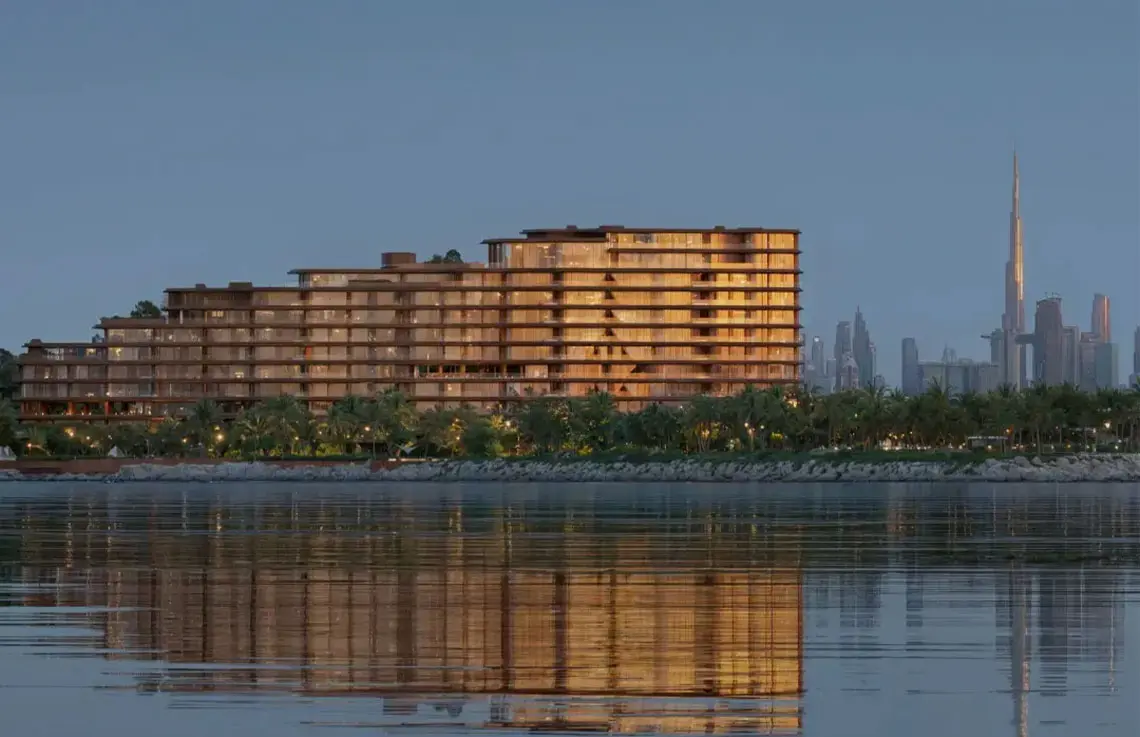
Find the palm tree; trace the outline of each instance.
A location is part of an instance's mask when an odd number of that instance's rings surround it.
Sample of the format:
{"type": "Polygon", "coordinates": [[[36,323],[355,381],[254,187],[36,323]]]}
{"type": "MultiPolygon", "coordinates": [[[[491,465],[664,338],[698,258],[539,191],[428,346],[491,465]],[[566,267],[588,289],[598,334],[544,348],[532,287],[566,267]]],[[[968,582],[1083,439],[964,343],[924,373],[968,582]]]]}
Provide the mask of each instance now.
{"type": "Polygon", "coordinates": [[[859,393],[855,403],[857,413],[859,433],[861,437],[862,446],[866,450],[878,447],[888,433],[891,421],[893,397],[888,395],[884,387],[871,385],[859,393]]]}
{"type": "Polygon", "coordinates": [[[293,396],[283,395],[268,400],[264,405],[264,410],[273,426],[273,435],[277,445],[291,455],[295,455],[302,446],[311,451],[316,439],[317,427],[313,416],[306,403],[293,396]]]}
{"type": "Polygon", "coordinates": [[[363,416],[367,413],[366,400],[356,395],[349,395],[335,402],[329,409],[326,424],[326,428],[331,442],[341,447],[344,453],[349,454],[355,449],[360,440],[364,425],[363,416]]]}
{"type": "Polygon", "coordinates": [[[210,399],[203,399],[195,404],[187,415],[185,421],[185,429],[190,442],[199,448],[200,452],[203,456],[207,454],[208,447],[215,443],[215,436],[220,432],[221,412],[218,406],[210,399]]]}
{"type": "Polygon", "coordinates": [[[374,456],[376,443],[382,444],[388,456],[396,455],[397,449],[414,440],[419,418],[415,408],[403,393],[393,389],[389,389],[361,407],[365,438],[371,442],[374,456]]]}
{"type": "Polygon", "coordinates": [[[269,456],[276,446],[276,442],[280,431],[280,420],[265,409],[265,405],[255,405],[241,412],[231,427],[229,444],[233,447],[239,448],[244,455],[252,455],[269,456]]]}
{"type": "Polygon", "coordinates": [[[684,418],[683,411],[673,406],[651,403],[638,411],[624,414],[620,419],[621,428],[620,434],[625,442],[638,447],[659,451],[677,448],[683,439],[684,431],[684,418]]]}
{"type": "Polygon", "coordinates": [[[619,416],[613,397],[609,393],[591,390],[585,398],[569,400],[567,414],[570,424],[571,441],[579,449],[598,451],[604,451],[613,447],[619,431],[619,416]]]}
{"type": "Polygon", "coordinates": [[[523,404],[517,412],[516,419],[520,436],[527,445],[537,453],[551,453],[561,451],[570,437],[568,422],[568,413],[564,404],[560,399],[551,397],[538,397],[523,404]]]}
{"type": "Polygon", "coordinates": [[[788,445],[791,449],[798,450],[812,445],[815,429],[812,420],[812,416],[815,404],[818,400],[818,394],[812,386],[802,385],[790,389],[785,393],[787,406],[786,417],[788,445]]]}
{"type": "Polygon", "coordinates": [[[0,399],[0,447],[11,447],[15,445],[19,428],[18,417],[16,410],[12,403],[5,399],[0,399]]]}
{"type": "Polygon", "coordinates": [[[1043,438],[1048,429],[1059,426],[1059,422],[1063,420],[1063,415],[1054,404],[1054,398],[1049,388],[1041,383],[1032,387],[1026,395],[1025,411],[1026,423],[1032,435],[1038,453],[1042,453],[1043,443],[1043,438]]]}
{"type": "Polygon", "coordinates": [[[927,391],[918,397],[914,411],[916,415],[916,428],[923,444],[929,446],[944,447],[949,444],[951,437],[951,428],[953,421],[953,402],[950,393],[937,382],[933,382],[927,391]]]}
{"type": "Polygon", "coordinates": [[[107,436],[108,449],[115,448],[124,455],[131,457],[138,457],[148,455],[148,429],[145,424],[133,422],[119,422],[110,426],[107,436]]]}
{"type": "Polygon", "coordinates": [[[458,454],[461,448],[464,428],[463,418],[460,410],[440,408],[431,408],[420,416],[419,436],[426,456],[429,449],[434,449],[445,455],[453,456],[458,454]]]}
{"type": "Polygon", "coordinates": [[[714,442],[720,440],[726,428],[725,417],[726,413],[724,405],[719,398],[706,395],[698,395],[692,399],[685,409],[684,420],[688,433],[688,438],[692,446],[702,453],[708,452],[714,442]]]}

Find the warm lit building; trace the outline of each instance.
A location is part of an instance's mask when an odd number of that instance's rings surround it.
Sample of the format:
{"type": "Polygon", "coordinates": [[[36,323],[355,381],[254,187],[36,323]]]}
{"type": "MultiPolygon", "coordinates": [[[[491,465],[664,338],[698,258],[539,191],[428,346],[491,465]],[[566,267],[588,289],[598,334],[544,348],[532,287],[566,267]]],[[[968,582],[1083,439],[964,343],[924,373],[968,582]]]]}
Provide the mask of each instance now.
{"type": "Polygon", "coordinates": [[[1099,293],[1094,295],[1091,324],[1091,331],[1096,337],[1096,341],[1102,343],[1112,343],[1111,332],[1110,307],[1110,302],[1108,297],[1099,293]]]}
{"type": "Polygon", "coordinates": [[[582,396],[593,390],[608,391],[625,410],[652,401],[679,401],[700,394],[729,394],[747,386],[795,385],[800,345],[798,231],[753,228],[659,229],[571,227],[525,231],[520,238],[488,239],[488,263],[418,263],[412,253],[385,253],[378,269],[295,269],[296,285],[262,288],[247,282],[166,289],[165,316],[152,319],[103,319],[99,343],[57,344],[30,341],[22,358],[21,415],[30,420],[92,415],[133,418],[182,414],[200,398],[214,399],[230,414],[257,401],[285,394],[305,398],[316,412],[348,394],[371,395],[394,387],[421,406],[468,403],[485,407],[536,395],[582,396]]]}

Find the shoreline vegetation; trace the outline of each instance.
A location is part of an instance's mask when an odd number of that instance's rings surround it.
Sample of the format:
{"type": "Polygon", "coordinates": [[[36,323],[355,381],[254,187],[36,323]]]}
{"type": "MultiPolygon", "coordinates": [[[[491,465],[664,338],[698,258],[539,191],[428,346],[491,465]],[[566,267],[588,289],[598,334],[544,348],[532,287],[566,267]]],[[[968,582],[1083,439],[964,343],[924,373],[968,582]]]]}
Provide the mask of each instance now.
{"type": "Polygon", "coordinates": [[[873,388],[820,395],[807,389],[747,389],[728,397],[697,396],[682,406],[652,404],[634,412],[619,412],[612,396],[596,392],[581,398],[538,397],[488,413],[464,406],[417,411],[407,397],[393,390],[371,398],[349,396],[333,404],[325,417],[314,416],[302,400],[289,396],[267,400],[228,419],[212,401],[198,402],[184,418],[147,423],[93,416],[71,423],[19,425],[12,405],[0,402],[0,441],[17,459],[3,475],[15,479],[14,467],[57,460],[118,459],[117,478],[206,480],[356,478],[403,480],[758,480],[781,481],[880,480],[1139,480],[1140,389],[1089,394],[1067,386],[955,396],[936,386],[914,398],[873,388]]]}
{"type": "Polygon", "coordinates": [[[915,398],[875,388],[821,395],[803,387],[791,390],[750,388],[726,397],[699,395],[679,405],[650,404],[637,411],[621,412],[611,395],[597,392],[578,398],[540,396],[483,413],[470,406],[417,411],[409,398],[393,389],[373,397],[348,396],[332,404],[325,416],[314,415],[303,400],[289,395],[266,400],[228,418],[214,401],[204,400],[192,405],[184,417],[147,422],[93,415],[20,425],[13,404],[0,399],[0,444],[22,457],[213,457],[248,460],[287,456],[345,456],[483,459],[564,455],[597,457],[768,452],[794,454],[857,451],[867,452],[952,453],[967,450],[1045,453],[1093,451],[1140,451],[1140,385],[1130,390],[1103,390],[1091,395],[1067,385],[954,396],[936,385],[915,398]]]}

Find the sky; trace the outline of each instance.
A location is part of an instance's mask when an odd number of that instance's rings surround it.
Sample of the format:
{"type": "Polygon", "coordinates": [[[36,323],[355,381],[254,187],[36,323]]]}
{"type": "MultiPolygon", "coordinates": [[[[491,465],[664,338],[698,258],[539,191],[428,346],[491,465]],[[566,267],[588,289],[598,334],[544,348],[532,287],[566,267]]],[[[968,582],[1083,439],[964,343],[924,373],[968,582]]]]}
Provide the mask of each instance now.
{"type": "Polygon", "coordinates": [[[480,241],[530,228],[608,223],[673,227],[752,226],[801,229],[804,340],[821,334],[830,354],[836,323],[862,309],[878,349],[880,372],[898,383],[902,337],[915,336],[923,359],[937,359],[948,345],[964,357],[989,358],[982,334],[1000,325],[1014,147],[1021,164],[1027,318],[1045,294],[1061,294],[1066,322],[1088,330],[1094,292],[1108,294],[1123,379],[1131,369],[1132,335],[1140,320],[1140,5],[1134,0],[958,0],[952,3],[905,0],[715,0],[405,0],[101,0],[97,3],[0,2],[0,347],[16,350],[29,339],[86,340],[99,315],[127,312],[138,299],[160,300],[164,287],[243,280],[283,285],[292,267],[378,266],[383,250],[413,250],[424,256],[454,248],[473,261],[486,258],[480,241]]]}

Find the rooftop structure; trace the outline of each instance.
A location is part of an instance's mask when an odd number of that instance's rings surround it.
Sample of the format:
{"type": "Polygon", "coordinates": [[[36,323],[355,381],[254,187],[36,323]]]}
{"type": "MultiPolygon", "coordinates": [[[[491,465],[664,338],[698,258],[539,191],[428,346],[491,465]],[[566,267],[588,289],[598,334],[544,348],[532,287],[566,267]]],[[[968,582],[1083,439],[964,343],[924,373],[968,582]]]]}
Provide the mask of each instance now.
{"type": "Polygon", "coordinates": [[[28,343],[22,357],[21,416],[26,420],[70,419],[77,416],[137,419],[183,415],[199,400],[212,399],[231,415],[258,401],[284,395],[302,397],[319,413],[347,394],[369,396],[388,389],[401,390],[421,408],[467,403],[485,408],[542,395],[581,396],[593,391],[608,391],[625,410],[656,401],[681,401],[699,394],[729,394],[749,385],[793,385],[798,381],[800,349],[798,231],[751,228],[675,229],[571,226],[523,231],[521,238],[486,239],[487,263],[419,263],[413,253],[384,252],[379,268],[306,268],[293,270],[295,285],[258,287],[249,282],[167,288],[162,318],[103,318],[95,343],[28,343]]]}

